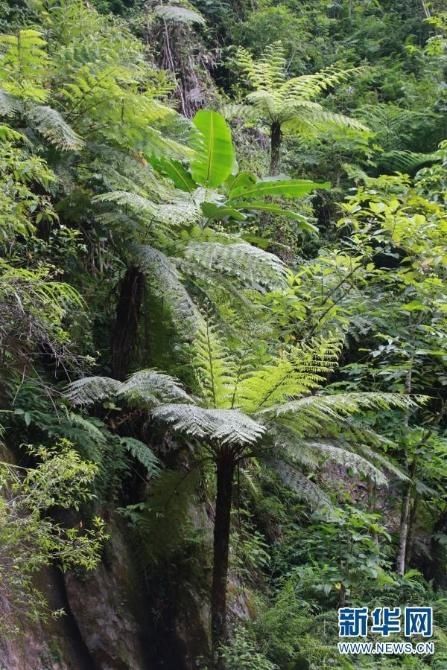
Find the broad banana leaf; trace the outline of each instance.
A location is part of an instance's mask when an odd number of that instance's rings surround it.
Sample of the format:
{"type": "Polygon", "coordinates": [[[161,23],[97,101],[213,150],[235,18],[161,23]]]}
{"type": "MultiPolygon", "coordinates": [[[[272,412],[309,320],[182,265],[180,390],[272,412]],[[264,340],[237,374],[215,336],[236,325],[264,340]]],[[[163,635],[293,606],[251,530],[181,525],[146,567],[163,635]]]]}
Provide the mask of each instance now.
{"type": "Polygon", "coordinates": [[[230,175],[235,162],[235,156],[231,133],[230,129],[222,115],[214,111],[208,110],[199,110],[192,121],[201,134],[201,141],[197,143],[196,153],[191,163],[191,173],[193,178],[198,184],[210,188],[219,187],[230,175]]]}
{"type": "Polygon", "coordinates": [[[262,199],[265,197],[279,197],[292,199],[304,196],[317,189],[329,189],[331,185],[327,182],[323,183],[314,182],[310,180],[297,180],[268,179],[258,181],[251,185],[246,182],[241,185],[237,185],[230,190],[228,204],[233,204],[233,201],[240,200],[255,199],[262,199]]]}

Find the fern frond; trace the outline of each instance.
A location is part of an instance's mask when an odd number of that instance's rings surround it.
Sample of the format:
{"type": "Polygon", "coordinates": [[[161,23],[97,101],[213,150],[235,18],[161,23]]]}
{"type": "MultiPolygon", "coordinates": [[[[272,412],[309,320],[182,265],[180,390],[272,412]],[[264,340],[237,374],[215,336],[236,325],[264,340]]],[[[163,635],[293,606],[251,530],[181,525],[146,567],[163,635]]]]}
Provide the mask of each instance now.
{"type": "Polygon", "coordinates": [[[436,152],[426,154],[407,151],[399,151],[398,150],[381,153],[377,161],[381,169],[393,172],[399,172],[409,174],[413,174],[423,167],[433,163],[442,161],[442,156],[436,152]]]}
{"type": "Polygon", "coordinates": [[[144,219],[150,219],[151,223],[159,223],[168,226],[190,225],[198,222],[201,218],[201,211],[194,201],[185,198],[179,199],[166,203],[156,203],[143,196],[133,192],[118,190],[98,195],[93,198],[93,202],[104,203],[116,203],[123,207],[131,209],[136,214],[144,219]]]}
{"type": "Polygon", "coordinates": [[[290,488],[299,498],[308,503],[312,508],[329,507],[332,503],[324,491],[307,477],[298,469],[289,463],[278,460],[269,461],[269,465],[274,469],[280,478],[284,485],[290,488]]]}
{"type": "Polygon", "coordinates": [[[395,409],[411,410],[416,408],[417,404],[413,398],[403,394],[372,392],[349,393],[329,395],[315,395],[290,401],[274,407],[270,407],[259,411],[257,415],[269,415],[273,417],[278,417],[289,414],[298,414],[303,417],[307,414],[310,418],[313,414],[317,420],[347,417],[359,412],[395,409]]]}
{"type": "Polygon", "coordinates": [[[0,90],[0,116],[12,116],[20,111],[22,107],[22,104],[20,100],[1,89],[0,90]]]}
{"type": "Polygon", "coordinates": [[[187,24],[194,24],[205,25],[205,18],[197,11],[186,7],[175,5],[160,5],[154,8],[154,14],[166,21],[170,21],[187,24]]]}
{"type": "Polygon", "coordinates": [[[164,133],[156,128],[148,127],[145,130],[143,148],[147,156],[155,155],[156,157],[169,158],[182,161],[191,159],[194,155],[194,151],[185,144],[183,144],[176,140],[169,137],[164,133]]]}
{"type": "Polygon", "coordinates": [[[322,456],[329,460],[366,477],[375,482],[379,486],[387,485],[387,479],[383,472],[371,462],[361,455],[354,452],[349,449],[330,442],[322,441],[311,441],[309,440],[304,443],[306,447],[316,451],[322,456]]]}
{"type": "Polygon", "coordinates": [[[236,369],[235,362],[228,349],[220,339],[215,326],[206,319],[198,330],[193,345],[194,368],[201,392],[208,405],[217,408],[231,408],[236,382],[236,369]]]}
{"type": "Polygon", "coordinates": [[[116,395],[122,386],[121,382],[112,378],[97,376],[92,376],[79,379],[69,384],[64,394],[73,406],[87,406],[112,397],[116,395]]]}
{"type": "Polygon", "coordinates": [[[266,90],[279,87],[284,83],[285,79],[286,64],[285,52],[281,42],[277,42],[267,47],[263,55],[259,61],[255,61],[250,52],[240,46],[236,55],[236,61],[245,74],[250,85],[256,90],[266,90]]]}
{"type": "Polygon", "coordinates": [[[141,214],[149,215],[154,218],[156,214],[156,204],[146,198],[135,193],[124,191],[114,191],[95,196],[92,200],[93,202],[104,203],[115,203],[121,206],[128,207],[141,214]]]}
{"type": "Polygon", "coordinates": [[[408,478],[406,474],[388,458],[384,456],[376,449],[374,450],[368,445],[357,442],[356,443],[355,449],[362,454],[369,462],[374,463],[383,470],[394,475],[399,479],[403,481],[408,481],[408,478]]]}
{"type": "Polygon", "coordinates": [[[198,266],[214,273],[220,273],[230,276],[243,286],[261,291],[284,287],[287,270],[286,267],[278,257],[248,244],[223,244],[215,242],[189,243],[184,252],[184,257],[189,263],[189,268],[193,272],[194,266],[198,266]]]}
{"type": "Polygon", "coordinates": [[[193,337],[202,321],[202,316],[181,282],[180,276],[177,270],[164,253],[145,244],[137,249],[138,262],[153,290],[157,295],[163,298],[178,323],[182,323],[182,334],[187,338],[193,337]]]}
{"type": "Polygon", "coordinates": [[[207,440],[223,445],[233,445],[238,446],[256,443],[265,431],[265,428],[254,420],[238,410],[226,409],[206,409],[193,405],[166,404],[156,408],[151,413],[153,417],[171,426],[172,429],[184,435],[207,440]]]}
{"type": "Polygon", "coordinates": [[[78,150],[82,148],[84,143],[80,136],[66,122],[58,111],[48,106],[36,105],[31,108],[27,115],[36,130],[52,144],[62,150],[78,150]]]}
{"type": "Polygon", "coordinates": [[[303,130],[306,129],[310,135],[314,133],[332,127],[351,128],[358,131],[367,132],[368,128],[357,119],[338,113],[332,112],[326,109],[317,103],[309,103],[303,104],[297,103],[286,107],[285,113],[287,117],[282,125],[284,133],[299,134],[303,134],[303,130]]]}
{"type": "Polygon", "coordinates": [[[310,100],[335,87],[349,79],[352,75],[361,71],[361,68],[352,68],[345,70],[341,70],[334,67],[329,67],[318,72],[291,78],[284,82],[281,87],[281,94],[284,100],[296,99],[310,100]]]}
{"type": "Polygon", "coordinates": [[[160,472],[160,461],[149,447],[141,441],[131,437],[121,437],[120,440],[121,445],[142,465],[144,466],[149,477],[153,478],[158,476],[160,472]]]}
{"type": "Polygon", "coordinates": [[[314,341],[310,344],[291,348],[278,357],[255,370],[240,382],[236,399],[236,406],[242,407],[245,411],[256,412],[262,415],[262,408],[271,407],[281,403],[291,398],[306,395],[319,387],[324,380],[326,375],[336,367],[341,347],[341,342],[339,338],[329,338],[323,341],[314,341]]]}
{"type": "Polygon", "coordinates": [[[89,405],[113,397],[125,397],[131,402],[139,402],[149,406],[167,402],[191,402],[190,397],[173,377],[155,370],[148,369],[139,371],[131,375],[124,383],[111,378],[96,376],[83,378],[69,384],[64,395],[74,406],[89,405]]]}
{"type": "Polygon", "coordinates": [[[150,369],[141,370],[131,375],[121,386],[117,392],[117,396],[126,396],[127,400],[142,402],[147,406],[157,405],[161,403],[172,402],[191,402],[191,398],[182,387],[177,380],[169,375],[150,369]]]}

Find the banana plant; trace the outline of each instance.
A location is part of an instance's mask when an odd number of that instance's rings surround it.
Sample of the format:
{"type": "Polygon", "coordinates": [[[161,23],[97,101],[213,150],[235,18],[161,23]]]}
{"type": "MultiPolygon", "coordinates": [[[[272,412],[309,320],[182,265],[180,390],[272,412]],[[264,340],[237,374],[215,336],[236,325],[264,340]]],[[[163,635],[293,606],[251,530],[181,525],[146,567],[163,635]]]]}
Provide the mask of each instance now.
{"type": "Polygon", "coordinates": [[[309,180],[272,177],[259,179],[251,173],[238,171],[231,129],[221,114],[211,110],[199,110],[193,120],[194,133],[193,142],[195,153],[188,168],[179,161],[167,159],[153,159],[152,164],[156,170],[171,180],[177,189],[189,193],[200,208],[205,218],[212,221],[245,221],[248,215],[264,212],[289,218],[297,222],[299,226],[310,232],[315,232],[315,227],[310,224],[305,217],[290,206],[284,204],[284,200],[296,200],[305,196],[318,189],[330,189],[330,183],[320,183],[309,180]]]}

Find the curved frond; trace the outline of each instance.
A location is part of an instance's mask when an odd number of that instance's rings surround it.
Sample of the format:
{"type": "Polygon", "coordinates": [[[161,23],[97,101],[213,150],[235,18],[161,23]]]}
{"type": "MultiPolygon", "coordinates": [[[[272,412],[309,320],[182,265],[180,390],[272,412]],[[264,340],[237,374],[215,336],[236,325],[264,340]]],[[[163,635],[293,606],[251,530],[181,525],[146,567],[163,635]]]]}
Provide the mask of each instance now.
{"type": "Polygon", "coordinates": [[[128,207],[139,213],[149,215],[155,218],[156,212],[156,204],[146,198],[135,193],[124,191],[114,191],[94,196],[93,202],[115,203],[121,206],[128,207]]]}
{"type": "Polygon", "coordinates": [[[136,253],[141,270],[145,273],[153,291],[158,295],[163,298],[175,317],[182,326],[182,331],[188,338],[194,335],[198,327],[202,322],[202,316],[181,282],[180,276],[176,268],[166,255],[149,245],[139,246],[136,253]]]}
{"type": "Polygon", "coordinates": [[[141,370],[133,374],[122,384],[117,393],[118,396],[126,396],[129,400],[142,402],[146,405],[156,405],[160,403],[173,402],[191,402],[191,398],[176,379],[167,374],[158,372],[152,369],[141,370]]]}
{"type": "Polygon", "coordinates": [[[169,425],[175,431],[188,436],[204,439],[223,445],[246,445],[256,443],[265,431],[264,427],[238,410],[226,409],[205,409],[194,405],[166,404],[152,410],[153,417],[169,425]]]}
{"type": "Polygon", "coordinates": [[[321,456],[357,473],[369,478],[378,485],[382,486],[387,484],[387,479],[383,472],[365,457],[339,445],[325,441],[306,441],[304,446],[318,452],[321,456]]]}
{"type": "Polygon", "coordinates": [[[380,168],[387,171],[413,174],[423,167],[433,163],[442,161],[442,157],[440,153],[435,152],[426,154],[408,151],[395,151],[381,153],[377,161],[380,168]]]}
{"type": "Polygon", "coordinates": [[[146,469],[148,475],[152,478],[158,476],[160,472],[160,461],[149,447],[141,441],[131,437],[121,437],[120,442],[125,449],[146,469]]]}
{"type": "Polygon", "coordinates": [[[155,15],[166,21],[171,21],[179,23],[205,25],[205,18],[197,11],[186,7],[175,5],[158,5],[154,10],[155,15]]]}
{"type": "Polygon", "coordinates": [[[275,410],[261,408],[274,408],[288,399],[308,394],[319,387],[324,380],[326,375],[336,367],[340,353],[341,343],[340,338],[331,338],[324,341],[313,341],[310,345],[291,348],[275,359],[247,375],[240,383],[236,398],[236,405],[241,407],[246,411],[255,412],[260,416],[275,410]]]}
{"type": "Polygon", "coordinates": [[[228,244],[213,242],[204,242],[202,243],[189,243],[185,250],[184,257],[188,262],[188,266],[191,272],[194,273],[194,267],[201,267],[211,272],[230,276],[237,281],[240,285],[262,291],[266,289],[279,288],[285,286],[286,267],[278,257],[246,243],[228,244]]]}
{"type": "Polygon", "coordinates": [[[112,378],[97,376],[92,376],[79,379],[69,384],[65,392],[67,398],[74,406],[90,405],[114,396],[118,393],[122,386],[121,382],[112,378]]]}
{"type": "Polygon", "coordinates": [[[56,110],[48,106],[40,105],[34,105],[28,113],[28,116],[35,129],[53,145],[62,150],[78,150],[82,148],[84,144],[82,139],[63,118],[61,114],[56,110]]]}
{"type": "Polygon", "coordinates": [[[299,134],[303,132],[303,128],[306,127],[309,133],[316,132],[329,128],[332,126],[346,128],[351,128],[358,131],[367,132],[368,128],[357,119],[342,114],[329,111],[317,103],[306,104],[305,106],[298,103],[287,109],[287,118],[281,127],[285,133],[295,134],[299,134]]]}
{"type": "Polygon", "coordinates": [[[171,202],[157,203],[143,196],[133,192],[117,190],[98,195],[93,198],[93,202],[102,203],[116,203],[122,207],[130,209],[137,215],[143,219],[150,219],[151,223],[159,223],[168,226],[190,225],[199,221],[201,217],[201,211],[197,204],[191,199],[184,198],[180,198],[171,202]]]}
{"type": "Polygon", "coordinates": [[[269,415],[273,417],[278,417],[289,414],[312,415],[318,420],[348,417],[358,412],[372,410],[388,410],[392,408],[408,410],[414,409],[418,406],[414,399],[405,394],[371,392],[355,392],[322,396],[323,395],[315,395],[295,400],[262,410],[258,414],[269,415]]]}
{"type": "Polygon", "coordinates": [[[284,461],[275,460],[269,462],[280,478],[284,485],[290,488],[299,498],[308,503],[313,508],[326,507],[331,505],[331,501],[326,494],[321,488],[302,473],[299,469],[284,461]]]}

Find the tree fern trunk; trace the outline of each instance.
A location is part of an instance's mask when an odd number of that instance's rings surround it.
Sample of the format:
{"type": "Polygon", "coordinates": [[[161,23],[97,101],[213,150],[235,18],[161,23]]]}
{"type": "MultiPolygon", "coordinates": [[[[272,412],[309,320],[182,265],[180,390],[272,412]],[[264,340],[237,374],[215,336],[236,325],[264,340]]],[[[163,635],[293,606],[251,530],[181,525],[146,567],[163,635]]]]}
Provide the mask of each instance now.
{"type": "Polygon", "coordinates": [[[223,666],[219,653],[219,647],[226,639],[227,634],[226,621],[226,599],[229,555],[230,521],[232,498],[233,479],[235,464],[232,452],[225,451],[218,457],[216,465],[217,479],[217,488],[215,512],[213,560],[213,575],[211,601],[211,619],[213,659],[216,668],[220,670],[223,666]]]}
{"type": "Polygon", "coordinates": [[[397,559],[397,572],[401,577],[405,574],[408,563],[409,539],[411,518],[411,514],[413,498],[413,479],[415,475],[416,467],[416,459],[413,459],[410,468],[409,474],[410,480],[407,484],[402,502],[402,506],[400,526],[399,537],[399,547],[397,559]]]}
{"type": "Polygon", "coordinates": [[[134,350],[137,338],[139,317],[140,316],[144,285],[144,275],[137,267],[129,267],[121,282],[120,293],[116,310],[116,318],[112,333],[111,349],[112,375],[118,379],[123,379],[128,373],[132,354],[134,350]]]}
{"type": "Polygon", "coordinates": [[[399,547],[397,559],[397,573],[401,576],[405,575],[406,567],[406,563],[407,547],[409,527],[411,502],[411,487],[408,486],[402,502],[402,507],[399,537],[399,547]]]}
{"type": "Polygon", "coordinates": [[[270,175],[277,175],[279,172],[280,155],[281,141],[281,125],[277,122],[271,123],[270,132],[271,155],[270,162],[270,175]]]}

